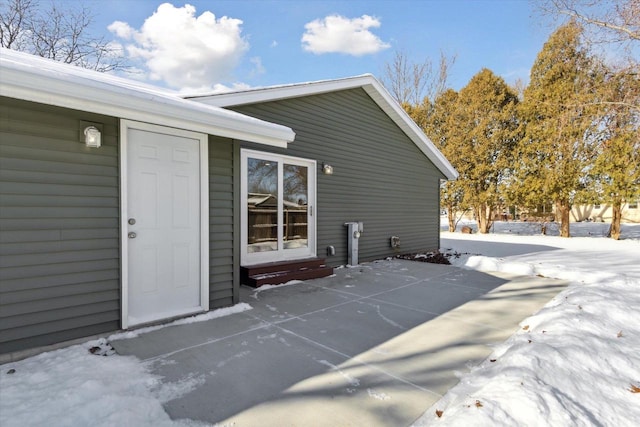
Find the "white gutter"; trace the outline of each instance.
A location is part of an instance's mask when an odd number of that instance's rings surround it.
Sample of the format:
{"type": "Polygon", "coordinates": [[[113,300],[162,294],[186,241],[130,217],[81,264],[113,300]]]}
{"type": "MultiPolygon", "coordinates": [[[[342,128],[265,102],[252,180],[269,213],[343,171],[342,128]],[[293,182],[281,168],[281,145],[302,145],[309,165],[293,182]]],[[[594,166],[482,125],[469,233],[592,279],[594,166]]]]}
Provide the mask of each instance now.
{"type": "Polygon", "coordinates": [[[120,118],[161,125],[224,137],[280,147],[285,147],[294,140],[295,134],[290,128],[250,117],[221,108],[183,99],[172,92],[130,80],[69,65],[2,48],[0,52],[0,96],[14,98],[51,105],[112,116],[120,118]]]}

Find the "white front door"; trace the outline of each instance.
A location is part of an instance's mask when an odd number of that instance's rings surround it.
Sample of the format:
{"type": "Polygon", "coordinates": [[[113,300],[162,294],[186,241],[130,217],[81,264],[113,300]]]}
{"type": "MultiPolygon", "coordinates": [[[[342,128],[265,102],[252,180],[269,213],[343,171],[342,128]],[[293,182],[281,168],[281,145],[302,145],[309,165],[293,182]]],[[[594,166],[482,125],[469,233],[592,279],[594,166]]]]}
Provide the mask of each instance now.
{"type": "Polygon", "coordinates": [[[316,255],[316,224],[315,200],[316,188],[316,161],[248,150],[243,150],[241,157],[241,193],[242,197],[241,228],[241,264],[247,265],[312,257],[316,255]]]}
{"type": "Polygon", "coordinates": [[[123,239],[126,255],[123,282],[127,310],[123,312],[123,327],[135,325],[188,314],[208,309],[207,289],[208,261],[203,252],[209,243],[205,233],[207,214],[202,205],[209,206],[202,187],[207,173],[203,165],[203,149],[206,157],[206,135],[138,123],[123,121],[123,148],[126,167],[122,168],[126,183],[126,201],[123,205],[123,239]]]}

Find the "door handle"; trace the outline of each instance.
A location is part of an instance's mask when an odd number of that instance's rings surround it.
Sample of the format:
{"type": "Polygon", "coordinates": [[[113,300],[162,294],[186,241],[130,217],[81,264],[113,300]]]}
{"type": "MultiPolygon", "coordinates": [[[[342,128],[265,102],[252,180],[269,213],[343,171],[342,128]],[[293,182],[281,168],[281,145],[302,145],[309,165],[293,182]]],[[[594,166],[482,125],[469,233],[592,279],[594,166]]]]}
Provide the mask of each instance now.
{"type": "Polygon", "coordinates": [[[128,234],[128,238],[132,239],[135,238],[136,238],[137,234],[134,232],[129,232],[128,234]]]}

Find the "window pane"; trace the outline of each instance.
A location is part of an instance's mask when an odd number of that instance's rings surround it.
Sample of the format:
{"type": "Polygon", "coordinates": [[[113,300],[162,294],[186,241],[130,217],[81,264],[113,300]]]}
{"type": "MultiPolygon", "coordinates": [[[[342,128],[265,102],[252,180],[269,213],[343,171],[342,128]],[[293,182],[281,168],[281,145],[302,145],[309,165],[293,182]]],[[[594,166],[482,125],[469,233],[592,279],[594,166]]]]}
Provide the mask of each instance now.
{"type": "Polygon", "coordinates": [[[308,168],[303,166],[284,164],[283,173],[283,243],[285,249],[294,249],[308,246],[308,168]]]}
{"type": "Polygon", "coordinates": [[[278,193],[278,163],[261,159],[247,158],[247,206],[248,212],[247,219],[248,253],[278,250],[278,217],[277,213],[278,193]]]}

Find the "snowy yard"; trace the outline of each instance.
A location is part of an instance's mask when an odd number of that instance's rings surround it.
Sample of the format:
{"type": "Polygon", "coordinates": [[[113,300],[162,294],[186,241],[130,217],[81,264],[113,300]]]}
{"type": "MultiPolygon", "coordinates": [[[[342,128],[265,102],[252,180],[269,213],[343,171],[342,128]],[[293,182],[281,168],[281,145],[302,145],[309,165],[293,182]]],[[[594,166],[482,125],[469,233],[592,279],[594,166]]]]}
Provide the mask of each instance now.
{"type": "MultiPolygon", "coordinates": [[[[595,223],[572,224],[572,239],[539,235],[540,229],[534,223],[496,223],[493,234],[485,235],[442,232],[442,250],[463,254],[451,260],[457,266],[485,271],[501,271],[571,280],[572,285],[547,304],[540,312],[522,321],[519,330],[510,339],[496,347],[492,355],[469,373],[438,402],[426,411],[416,425],[506,425],[583,425],[632,426],[640,417],[640,225],[624,225],[621,242],[603,238],[608,225],[595,223]],[[519,254],[506,254],[503,243],[524,245],[519,254]]],[[[111,354],[106,340],[90,342],[0,366],[0,426],[53,425],[57,426],[112,425],[137,426],[202,425],[189,420],[171,421],[161,404],[192,389],[196,385],[187,383],[164,384],[135,358],[112,355],[102,357],[91,354],[111,354]]],[[[245,304],[237,308],[203,315],[202,320],[250,308],[245,304]]]]}
{"type": "Polygon", "coordinates": [[[573,239],[536,235],[521,237],[540,230],[539,224],[510,222],[495,224],[494,235],[466,235],[445,232],[441,233],[443,250],[469,253],[453,259],[453,265],[483,271],[501,271],[571,280],[572,285],[551,301],[538,313],[522,321],[520,330],[508,340],[495,348],[492,355],[468,374],[438,402],[429,409],[415,425],[552,426],[635,426],[640,418],[640,225],[623,225],[623,240],[619,241],[598,237],[606,234],[609,224],[587,223],[571,224],[573,239]],[[500,242],[548,246],[556,249],[509,256],[500,253],[500,242]]]}

